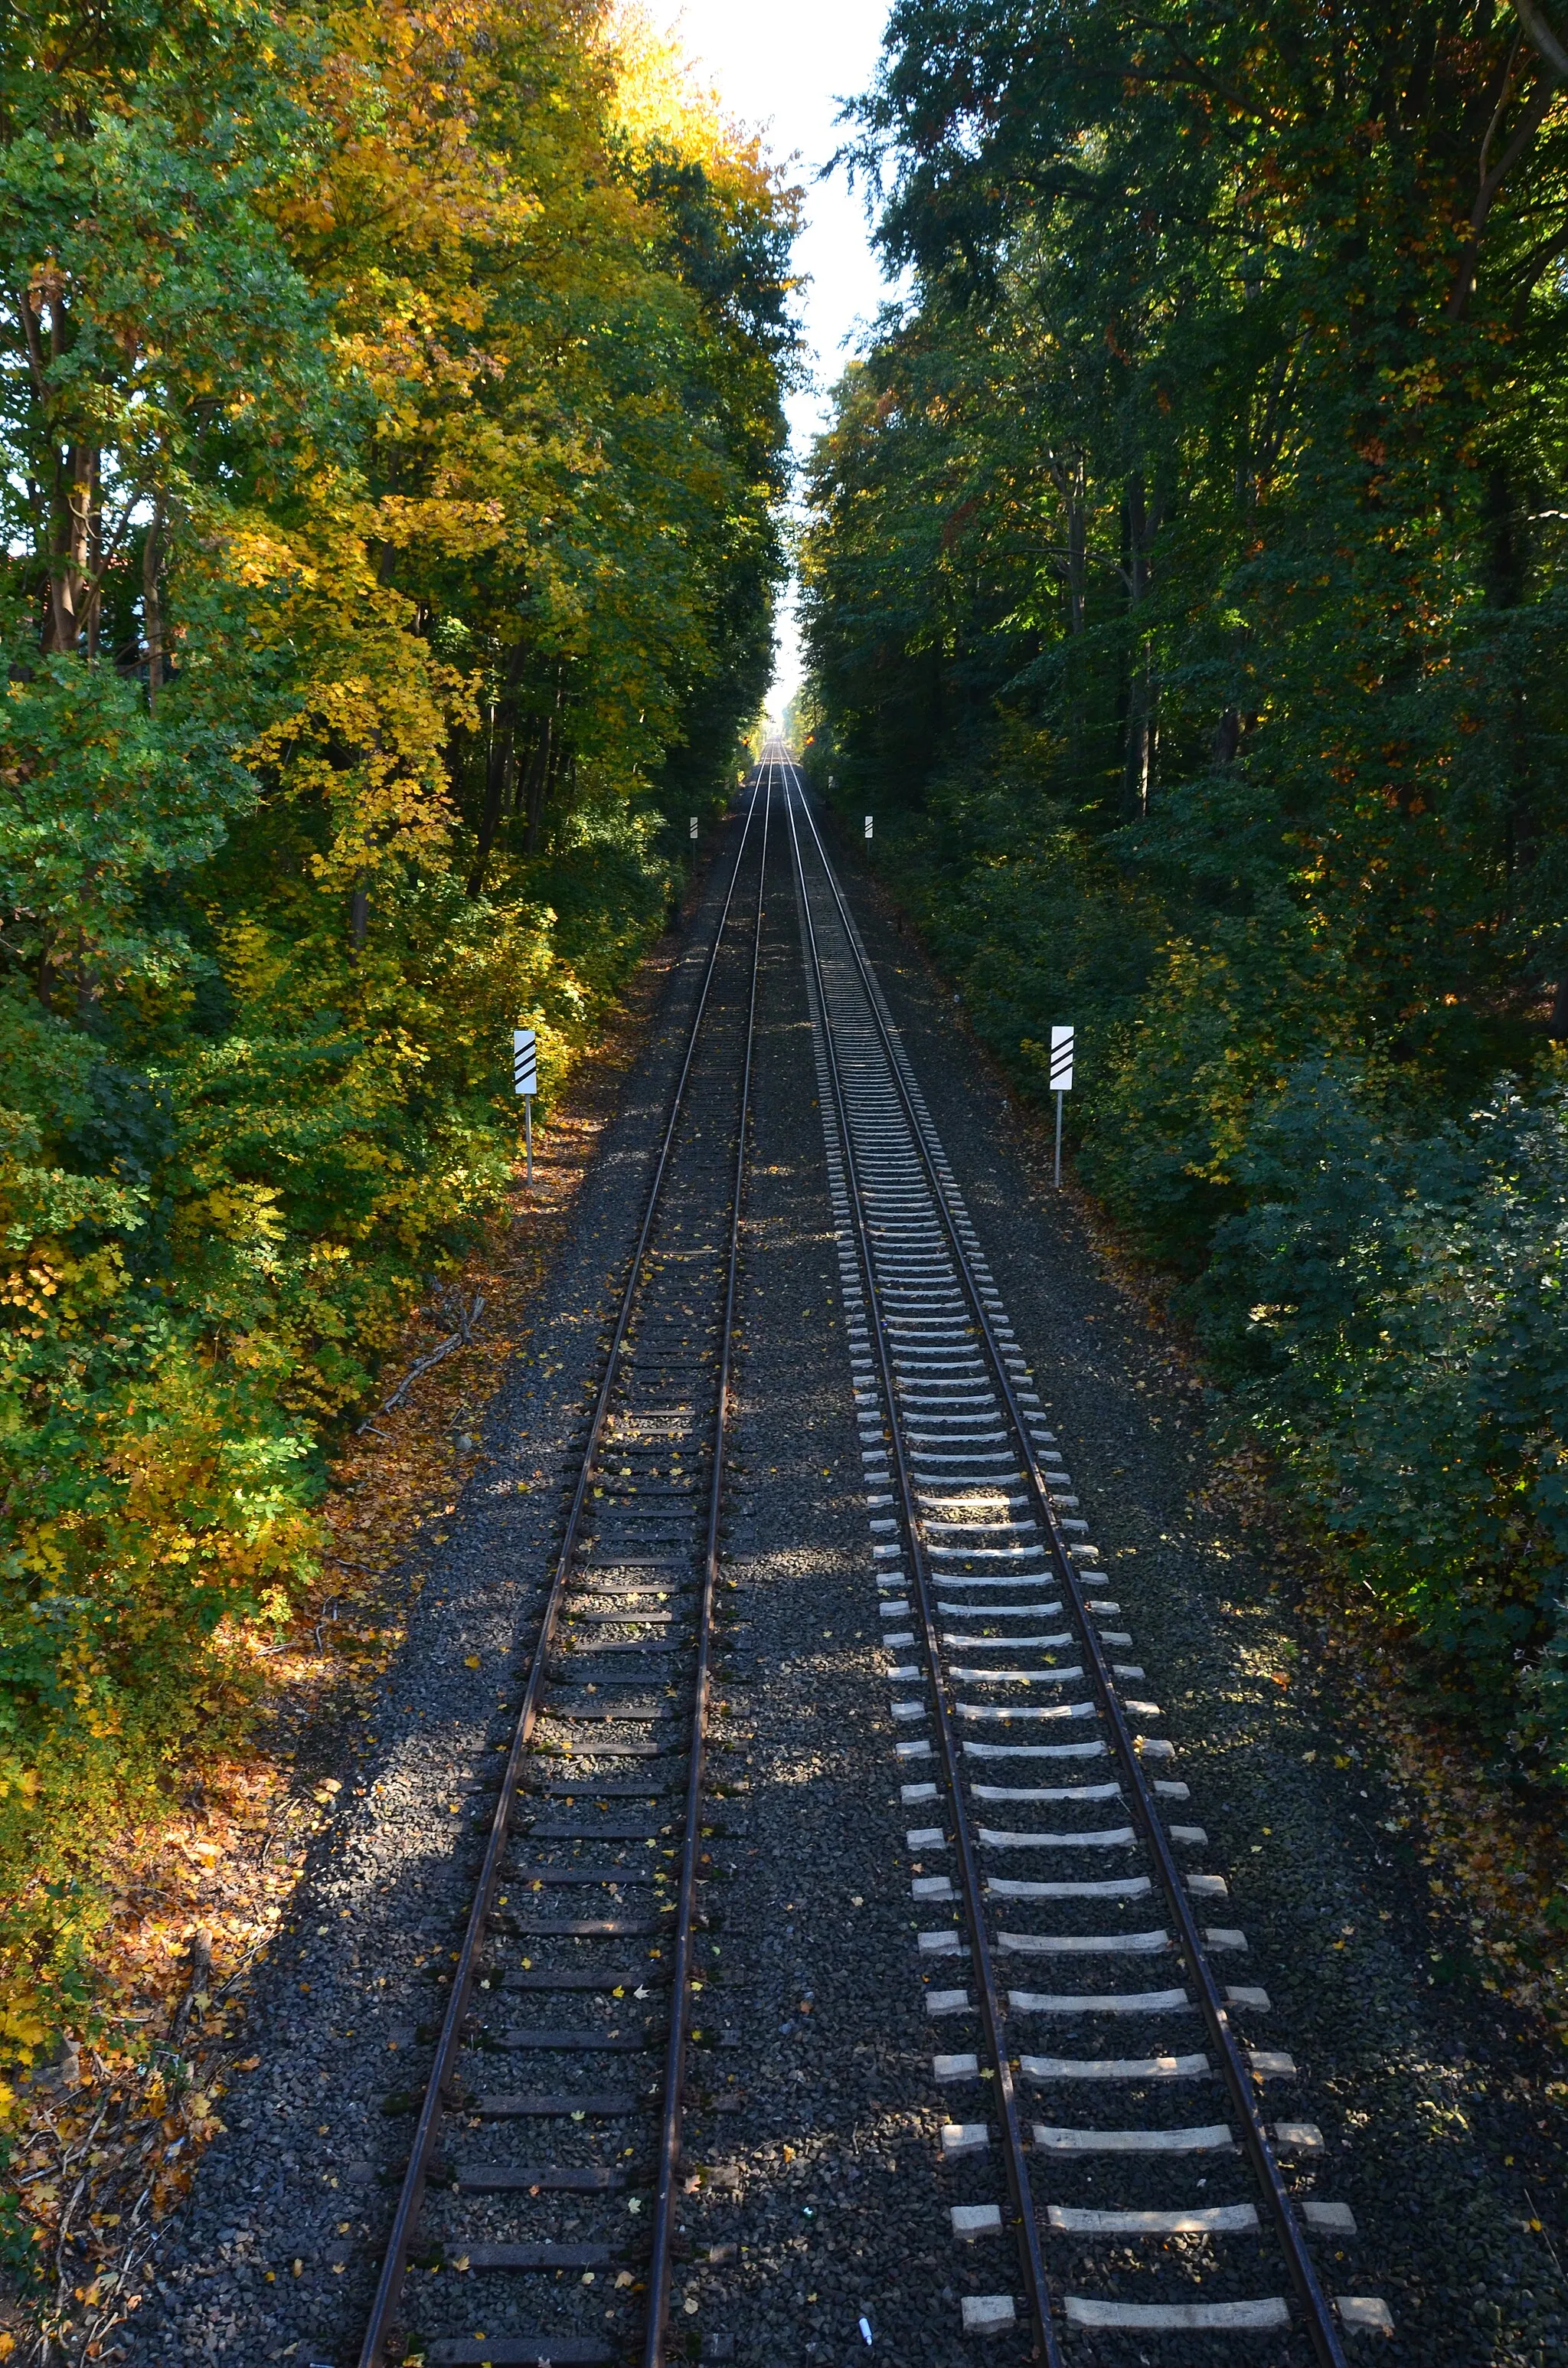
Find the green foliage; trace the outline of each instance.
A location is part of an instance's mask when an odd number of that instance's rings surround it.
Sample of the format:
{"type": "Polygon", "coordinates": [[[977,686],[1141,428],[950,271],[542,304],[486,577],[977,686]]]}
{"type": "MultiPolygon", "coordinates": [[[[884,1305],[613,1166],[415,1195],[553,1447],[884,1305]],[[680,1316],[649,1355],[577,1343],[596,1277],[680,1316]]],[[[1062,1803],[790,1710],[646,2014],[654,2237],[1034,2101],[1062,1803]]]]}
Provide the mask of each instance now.
{"type": "Polygon", "coordinates": [[[1568,1777],[1563,1702],[1568,1509],[1561,1418],[1568,1366],[1563,1300],[1568,1254],[1568,1093],[1554,1076],[1529,1100],[1504,1088],[1465,1121],[1414,1136],[1391,1121],[1388,1099],[1348,1066],[1303,1063],[1253,1121],[1238,1167],[1247,1208],[1221,1225],[1199,1305],[1221,1355],[1244,1374],[1240,1395],[1301,1477],[1350,1574],[1437,1654],[1482,1730],[1495,1743],[1511,1721],[1516,1743],[1560,1780],[1568,1777]],[[1239,1339],[1234,1310],[1241,1291],[1262,1292],[1239,1339]]]}
{"type": "Polygon", "coordinates": [[[1562,676],[1568,101],[1516,19],[1490,9],[1340,12],[1330,44],[1302,11],[1097,0],[898,0],[877,85],[858,105],[858,156],[888,192],[881,236],[911,289],[846,381],[814,461],[805,562],[812,755],[852,812],[875,805],[878,863],[894,869],[988,1041],[1036,1092],[1051,1023],[1072,1019],[1082,1048],[1069,1124],[1082,1172],[1143,1253],[1165,1268],[1242,1421],[1271,1440],[1297,1504],[1403,1631],[1432,1696],[1519,1766],[1568,1775],[1558,1292],[1565,1116],[1554,1046],[1568,1038],[1568,694],[1562,676]]]}
{"type": "MultiPolygon", "coordinates": [[[[23,2216],[20,2195],[14,2189],[0,2190],[0,2269],[15,2289],[24,2293],[45,2283],[46,2265],[42,2251],[43,2233],[23,2216]]],[[[6,2143],[0,2150],[0,2179],[9,2170],[14,2157],[11,2146],[6,2143]]]]}
{"type": "Polygon", "coordinates": [[[91,1940],[99,1856],[182,1762],[242,1733],[266,1628],[290,1617],[314,1573],[325,1453],[432,1275],[450,1269],[506,1193],[517,1151],[508,1036],[519,1019],[539,1029],[545,1107],[665,917],[678,884],[686,811],[722,801],[768,662],[790,332],[783,313],[794,199],[632,22],[572,1],[451,0],[433,10],[369,0],[285,20],[245,1],[111,0],[108,8],[12,9],[0,34],[4,506],[0,759],[0,2056],[27,2057],[62,2011],[91,1940]]]}

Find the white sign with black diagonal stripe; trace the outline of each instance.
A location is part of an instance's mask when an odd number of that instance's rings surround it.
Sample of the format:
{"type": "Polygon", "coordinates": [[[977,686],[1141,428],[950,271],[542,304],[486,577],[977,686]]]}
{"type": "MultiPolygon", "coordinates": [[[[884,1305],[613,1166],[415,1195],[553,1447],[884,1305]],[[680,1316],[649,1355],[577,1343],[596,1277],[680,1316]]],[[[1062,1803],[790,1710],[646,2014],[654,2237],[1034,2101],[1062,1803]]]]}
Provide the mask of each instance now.
{"type": "Polygon", "coordinates": [[[536,1030],[529,1029],[518,1029],[514,1031],[514,1081],[516,1096],[531,1098],[537,1095],[538,1082],[536,1030]]]}
{"type": "Polygon", "coordinates": [[[1051,1031],[1049,1084],[1055,1096],[1055,1133],[1054,1178],[1056,1189],[1061,1189],[1063,1097],[1074,1087],[1074,1030],[1071,1026],[1052,1025],[1051,1031]]]}

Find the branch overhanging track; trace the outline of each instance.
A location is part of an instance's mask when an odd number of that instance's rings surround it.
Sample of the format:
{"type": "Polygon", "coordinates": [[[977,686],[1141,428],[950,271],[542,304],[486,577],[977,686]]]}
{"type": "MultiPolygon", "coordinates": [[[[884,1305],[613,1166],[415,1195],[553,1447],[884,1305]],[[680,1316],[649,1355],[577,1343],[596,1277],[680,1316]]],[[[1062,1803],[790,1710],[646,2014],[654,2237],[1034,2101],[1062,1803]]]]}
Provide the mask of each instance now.
{"type": "Polygon", "coordinates": [[[663,2368],[679,2187],[683,2083],[701,1917],[706,1744],[772,794],[770,773],[757,769],[619,1302],[417,2123],[359,2352],[359,2368],[417,2357],[435,2368],[590,2368],[630,2357],[663,2368]],[[554,2089],[489,2089],[485,2076],[514,2058],[552,2066],[561,2077],[554,2089]],[[750,939],[731,926],[745,871],[756,871],[750,939]],[[518,2283],[550,2299],[538,2325],[518,2324],[518,2283]],[[539,2008],[563,1998],[574,2022],[540,2023],[539,2008]],[[514,2000],[531,2018],[509,2029],[489,2019],[514,2000]],[[610,1912],[551,1914],[555,1902],[610,1912]],[[428,2325],[460,2306],[461,2327],[428,2325]],[[638,2064],[658,2066],[655,2080],[637,2082],[638,2064]],[[605,2066],[632,2078],[604,2087],[605,2066]]]}
{"type": "MultiPolygon", "coordinates": [[[[933,2059],[937,2079],[977,2083],[989,2118],[943,2131],[955,2162],[1000,2138],[1007,2203],[954,2207],[955,2237],[1014,2237],[1034,2356],[1058,2368],[1061,2326],[1136,2335],[1278,2331],[1324,2368],[1344,2368],[1343,2333],[1388,2331],[1381,2301],[1324,2294],[1307,2232],[1330,2244],[1355,2229],[1346,2208],[1310,2194],[1324,2141],[1312,2123],[1265,2121],[1259,2084],[1296,2077],[1289,2055],[1238,2041],[1236,2021],[1269,2010],[1265,1991],[1216,1979],[1210,1957],[1245,1949],[1240,1931],[1199,1925],[1195,1902],[1227,1895],[1223,1878],[1184,1871],[1177,1850],[1204,1846],[1202,1829],[1168,1821],[1188,1787],[1150,1772],[1174,1759],[1171,1746],[1137,1729],[1160,1713],[1129,1691],[1145,1673],[1110,1656],[1132,1646],[1105,1579],[960,1190],[812,815],[799,772],[775,747],[790,831],[865,1471],[883,1604],[886,1648],[903,1657],[887,1668],[905,1773],[932,1773],[902,1788],[905,1805],[945,1813],[947,1826],[913,1828],[907,1842],[955,1869],[913,1879],[915,1898],[949,1904],[950,1920],[919,1936],[927,1965],[968,1963],[971,1985],[926,1992],[929,2014],[976,2020],[982,2047],[933,2059]],[[1183,1980],[1154,1990],[1003,1991],[996,1963],[1005,1955],[1086,1973],[1125,1956],[1163,1959],[1183,1980]],[[1121,2057],[1036,2055],[1017,2042],[1014,2027],[1031,2017],[1149,2033],[1145,2051],[1121,2057]],[[1131,2100],[1149,2125],[1025,2123],[1021,2080],[1062,2098],[1111,2094],[1131,2100]],[[1251,2194],[1224,2205],[1170,2198],[1195,2159],[1244,2165],[1251,2194]],[[1081,2261],[1112,2245],[1106,2294],[1053,2292],[1045,2247],[1073,2243],[1081,2261]],[[1035,2192],[1109,2161],[1131,2191],[1118,2205],[1058,2203],[1035,2192]],[[1226,2101],[1224,2123],[1183,2124],[1171,2100],[1217,2080],[1226,2101]],[[1147,2239],[1199,2241],[1172,2280],[1125,2256],[1147,2239]],[[1256,2237],[1288,2293],[1257,2294],[1257,2270],[1224,2248],[1256,2237]],[[1197,2015],[1207,2051],[1172,2053],[1172,2020],[1197,2015]],[[1157,1900],[1170,1929],[1129,1930],[1125,1917],[1157,1900]],[[992,1927],[1003,1901],[1017,1930],[992,1927]],[[1119,1823],[1093,1825],[1111,1803],[1119,1823]]],[[[1011,2294],[972,2298],[965,2327],[993,2333],[1014,2320],[1011,2294]]]]}

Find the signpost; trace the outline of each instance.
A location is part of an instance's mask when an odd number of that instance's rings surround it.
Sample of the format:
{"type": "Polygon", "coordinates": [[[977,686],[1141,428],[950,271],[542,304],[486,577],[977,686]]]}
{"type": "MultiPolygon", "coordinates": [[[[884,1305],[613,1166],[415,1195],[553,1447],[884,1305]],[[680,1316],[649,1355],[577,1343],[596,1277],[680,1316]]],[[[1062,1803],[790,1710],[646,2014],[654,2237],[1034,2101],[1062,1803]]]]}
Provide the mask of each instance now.
{"type": "Polygon", "coordinates": [[[1050,1054],[1050,1084],[1056,1096],[1055,1153],[1055,1187],[1059,1191],[1061,1185],[1062,1144],[1063,1097],[1072,1088],[1074,1080],[1074,1031],[1072,1026],[1053,1025],[1051,1030],[1050,1054]]]}
{"type": "Polygon", "coordinates": [[[699,818],[693,814],[689,819],[689,839],[694,843],[699,839],[699,818]]]}
{"type": "Polygon", "coordinates": [[[531,1029],[514,1030],[514,1077],[515,1094],[524,1099],[527,1152],[526,1184],[531,1188],[533,1177],[531,1115],[532,1099],[537,1093],[538,1083],[536,1031],[531,1029]]]}
{"type": "Polygon", "coordinates": [[[864,833],[866,841],[870,842],[873,837],[873,816],[869,814],[866,814],[864,820],[864,833]]]}

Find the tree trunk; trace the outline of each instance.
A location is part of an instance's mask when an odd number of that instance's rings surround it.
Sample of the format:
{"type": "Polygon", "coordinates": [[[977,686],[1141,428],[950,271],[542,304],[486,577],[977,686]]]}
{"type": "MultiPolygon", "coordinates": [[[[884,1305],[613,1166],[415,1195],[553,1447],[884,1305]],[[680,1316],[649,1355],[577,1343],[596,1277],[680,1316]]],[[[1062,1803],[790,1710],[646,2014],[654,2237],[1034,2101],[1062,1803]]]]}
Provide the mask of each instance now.
{"type": "Polygon", "coordinates": [[[1130,821],[1143,821],[1149,809],[1155,741],[1155,731],[1151,657],[1145,639],[1135,662],[1129,686],[1127,731],[1124,747],[1123,805],[1124,818],[1130,821]]]}
{"type": "Polygon", "coordinates": [[[1086,543],[1086,463],[1082,450],[1064,460],[1052,452],[1047,456],[1047,465],[1062,504],[1066,529],[1068,620],[1070,635],[1075,637],[1084,631],[1085,615],[1086,543]]]}
{"type": "MultiPolygon", "coordinates": [[[[1483,241],[1493,204],[1508,174],[1530,148],[1556,95],[1562,68],[1552,60],[1550,71],[1541,75],[1525,105],[1515,131],[1495,165],[1490,165],[1490,149],[1507,101],[1511,74],[1506,74],[1504,87],[1483,145],[1478,169],[1478,189],[1471,218],[1470,235],[1462,251],[1448,306],[1449,317],[1457,320],[1464,316],[1473,290],[1483,241]]],[[[1546,30],[1545,20],[1533,8],[1528,17],[1524,12],[1528,0],[1514,2],[1538,49],[1541,47],[1538,32],[1546,30]]]]}
{"type": "Polygon", "coordinates": [[[537,854],[553,755],[553,715],[548,714],[542,719],[530,760],[526,785],[521,794],[526,818],[526,851],[530,857],[537,854]]]}
{"type": "Polygon", "coordinates": [[[516,718],[516,699],[526,662],[527,645],[519,641],[511,654],[504,683],[493,711],[491,741],[487,758],[485,798],[480,825],[473,867],[467,884],[467,895],[476,899],[483,892],[486,870],[505,809],[506,787],[511,766],[516,718]]]}
{"type": "MultiPolygon", "coordinates": [[[[1506,713],[1508,782],[1504,852],[1511,910],[1517,907],[1518,876],[1528,871],[1537,855],[1539,837],[1529,760],[1528,707],[1525,689],[1510,666],[1497,695],[1498,710],[1506,713]]],[[[1482,512],[1486,539],[1486,587],[1490,606],[1498,611],[1517,609],[1525,598],[1528,562],[1528,506],[1517,495],[1506,469],[1498,463],[1489,471],[1483,495],[1482,512]]]]}
{"type": "Polygon", "coordinates": [[[526,851],[530,858],[538,853],[542,834],[543,821],[551,788],[560,776],[562,754],[562,730],[566,696],[563,674],[558,670],[552,707],[545,718],[528,787],[526,851]]]}
{"type": "Polygon", "coordinates": [[[1560,77],[1568,81],[1568,44],[1558,34],[1535,0],[1514,0],[1515,11],[1533,44],[1560,77]]]}
{"type": "Polygon", "coordinates": [[[102,492],[98,468],[98,454],[92,455],[92,471],[85,491],[86,573],[84,587],[85,616],[86,655],[90,660],[97,655],[100,610],[99,592],[105,573],[102,526],[102,492]]]}
{"type": "Polygon", "coordinates": [[[155,717],[162,684],[163,664],[163,625],[159,586],[162,554],[163,507],[161,500],[155,501],[143,548],[142,571],[143,638],[147,654],[149,714],[155,717]]]}
{"type": "Polygon", "coordinates": [[[477,898],[483,891],[488,863],[505,806],[506,786],[511,768],[513,735],[510,715],[499,704],[494,712],[486,770],[486,787],[473,867],[466,887],[469,897],[477,898]]]}
{"type": "Polygon", "coordinates": [[[72,445],[56,456],[50,559],[49,603],[41,642],[45,652],[74,653],[80,643],[92,573],[90,560],[98,461],[96,450],[72,445]]]}
{"type": "MultiPolygon", "coordinates": [[[[98,472],[97,454],[74,445],[54,448],[47,499],[49,518],[46,561],[48,575],[40,641],[44,653],[74,652],[79,643],[91,530],[92,493],[98,472]]],[[[50,414],[48,367],[60,359],[66,343],[59,284],[54,279],[43,280],[35,277],[35,283],[21,292],[18,302],[33,401],[43,422],[50,414]],[[47,355],[44,343],[44,308],[48,306],[47,355]]]]}
{"type": "Polygon", "coordinates": [[[1151,575],[1150,552],[1161,521],[1161,507],[1149,510],[1142,474],[1136,472],[1129,482],[1123,507],[1124,579],[1132,630],[1132,659],[1129,673],[1124,745],[1122,814],[1125,821],[1142,821],[1147,814],[1151,794],[1156,734],[1153,652],[1148,634],[1139,630],[1139,612],[1148,594],[1151,575]]]}

